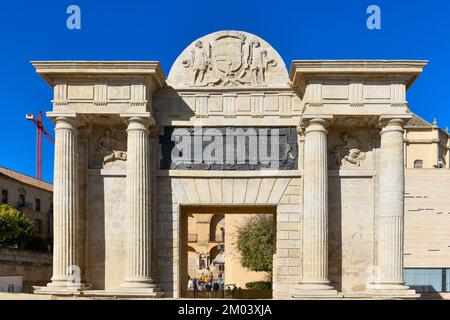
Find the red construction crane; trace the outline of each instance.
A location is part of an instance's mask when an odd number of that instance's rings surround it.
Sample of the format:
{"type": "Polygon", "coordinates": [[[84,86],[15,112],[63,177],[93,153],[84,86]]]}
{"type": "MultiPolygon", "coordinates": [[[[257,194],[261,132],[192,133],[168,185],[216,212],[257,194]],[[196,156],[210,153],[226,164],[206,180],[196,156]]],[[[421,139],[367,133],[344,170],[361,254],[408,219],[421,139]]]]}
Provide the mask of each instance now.
{"type": "Polygon", "coordinates": [[[33,114],[26,114],[26,119],[32,121],[36,126],[36,173],[37,179],[42,180],[42,132],[54,145],[54,139],[45,129],[42,121],[43,113],[41,112],[40,111],[36,120],[33,114]]]}

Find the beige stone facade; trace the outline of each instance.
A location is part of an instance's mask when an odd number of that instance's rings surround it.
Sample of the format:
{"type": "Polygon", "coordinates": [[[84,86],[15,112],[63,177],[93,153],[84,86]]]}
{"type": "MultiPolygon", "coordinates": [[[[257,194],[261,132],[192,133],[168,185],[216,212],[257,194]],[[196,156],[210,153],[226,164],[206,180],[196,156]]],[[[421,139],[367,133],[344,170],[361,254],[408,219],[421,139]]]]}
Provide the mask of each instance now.
{"type": "Polygon", "coordinates": [[[166,80],[158,62],[112,62],[98,61],[32,62],[37,71],[54,89],[53,110],[46,114],[56,122],[54,191],[55,231],[54,269],[51,282],[45,287],[37,288],[35,292],[57,294],[111,295],[155,297],[181,297],[185,289],[187,253],[179,248],[188,241],[188,215],[207,213],[273,214],[276,218],[276,249],[274,257],[273,297],[277,299],[333,298],[350,297],[415,298],[417,293],[404,285],[404,176],[405,148],[404,125],[413,117],[406,100],[407,91],[425,67],[426,61],[353,61],[292,61],[289,74],[281,57],[268,43],[256,36],[245,32],[221,31],[200,38],[187,47],[175,62],[166,80]],[[249,170],[235,166],[226,170],[214,170],[210,165],[164,169],[163,137],[170,128],[197,127],[209,128],[292,128],[295,133],[296,154],[286,142],[286,165],[277,169],[253,167],[249,170]]]}
{"type": "Polygon", "coordinates": [[[405,133],[404,137],[405,143],[405,164],[406,168],[414,168],[418,169],[423,168],[450,168],[450,141],[447,128],[445,131],[438,127],[436,119],[431,123],[428,122],[415,115],[405,124],[405,133]]]}

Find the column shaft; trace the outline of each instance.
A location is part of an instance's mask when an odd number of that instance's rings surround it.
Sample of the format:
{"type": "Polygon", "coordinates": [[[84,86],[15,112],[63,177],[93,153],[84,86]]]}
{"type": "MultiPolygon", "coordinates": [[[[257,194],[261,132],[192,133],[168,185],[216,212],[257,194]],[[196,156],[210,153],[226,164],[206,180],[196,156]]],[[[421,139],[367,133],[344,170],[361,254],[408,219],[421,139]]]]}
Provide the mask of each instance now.
{"type": "Polygon", "coordinates": [[[53,276],[48,286],[61,287],[73,287],[80,283],[80,278],[76,247],[77,239],[78,207],[77,160],[77,131],[75,125],[70,119],[63,117],[56,118],[55,137],[54,184],[54,235],[53,258],[53,276]]]}
{"type": "Polygon", "coordinates": [[[327,139],[326,120],[317,118],[310,121],[305,133],[304,166],[304,171],[303,175],[304,183],[304,196],[303,229],[302,233],[303,241],[303,265],[301,285],[299,289],[304,290],[332,290],[333,288],[329,286],[328,273],[328,176],[327,153],[327,139]]]}
{"type": "Polygon", "coordinates": [[[151,218],[150,214],[151,210],[150,167],[149,130],[143,118],[130,118],[127,131],[128,135],[127,162],[127,185],[126,189],[127,213],[129,216],[129,224],[127,237],[126,254],[126,277],[121,287],[136,288],[150,288],[154,287],[151,275],[151,218]]]}
{"type": "Polygon", "coordinates": [[[379,182],[377,233],[378,247],[377,255],[378,265],[378,273],[376,281],[379,288],[386,289],[405,289],[403,275],[404,200],[404,143],[402,121],[401,119],[390,119],[381,132],[381,143],[379,171],[379,182]]]}

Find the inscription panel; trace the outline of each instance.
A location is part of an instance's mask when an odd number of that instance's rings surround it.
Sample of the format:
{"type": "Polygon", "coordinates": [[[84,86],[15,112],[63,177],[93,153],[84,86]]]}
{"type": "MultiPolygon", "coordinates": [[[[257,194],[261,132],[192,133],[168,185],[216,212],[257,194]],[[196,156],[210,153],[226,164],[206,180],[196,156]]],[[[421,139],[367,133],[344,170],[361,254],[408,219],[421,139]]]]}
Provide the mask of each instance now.
{"type": "Polygon", "coordinates": [[[160,169],[167,170],[260,170],[268,169],[275,170],[298,170],[298,152],[297,131],[295,127],[264,128],[260,127],[230,127],[212,128],[190,127],[165,127],[159,139],[161,151],[160,169]]]}

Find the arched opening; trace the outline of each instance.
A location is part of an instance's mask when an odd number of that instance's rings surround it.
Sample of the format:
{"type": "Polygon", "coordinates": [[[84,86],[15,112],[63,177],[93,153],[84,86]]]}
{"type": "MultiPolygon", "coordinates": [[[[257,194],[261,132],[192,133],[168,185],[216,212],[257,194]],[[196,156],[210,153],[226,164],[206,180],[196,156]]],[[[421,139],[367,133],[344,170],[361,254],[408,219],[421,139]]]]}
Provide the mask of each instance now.
{"type": "Polygon", "coordinates": [[[211,217],[210,224],[210,233],[209,231],[210,238],[210,242],[214,242],[223,243],[225,240],[225,218],[224,214],[215,214],[211,217]]]}
{"type": "MultiPolygon", "coordinates": [[[[267,280],[267,274],[246,269],[241,264],[236,246],[237,229],[248,221],[249,216],[268,214],[274,216],[276,212],[276,207],[271,205],[264,206],[258,205],[247,206],[205,205],[197,206],[182,205],[180,209],[180,262],[179,266],[180,296],[191,298],[268,298],[272,297],[272,290],[267,288],[259,289],[246,287],[246,283],[263,282],[267,280]],[[188,225],[188,221],[195,221],[197,225],[198,241],[194,243],[187,241],[188,231],[192,230],[188,225]],[[227,233],[225,237],[225,227],[227,233]]],[[[276,228],[275,221],[272,228],[276,228]]]]}
{"type": "Polygon", "coordinates": [[[218,244],[210,249],[209,253],[210,263],[210,267],[211,271],[215,273],[218,277],[218,274],[223,274],[225,265],[225,250],[224,245],[218,244]]]}
{"type": "Polygon", "coordinates": [[[423,160],[418,159],[420,160],[415,160],[414,163],[414,168],[423,168],[423,160]]]}

